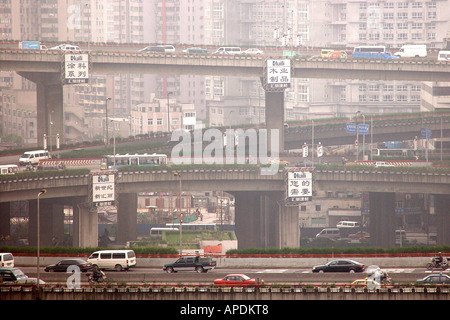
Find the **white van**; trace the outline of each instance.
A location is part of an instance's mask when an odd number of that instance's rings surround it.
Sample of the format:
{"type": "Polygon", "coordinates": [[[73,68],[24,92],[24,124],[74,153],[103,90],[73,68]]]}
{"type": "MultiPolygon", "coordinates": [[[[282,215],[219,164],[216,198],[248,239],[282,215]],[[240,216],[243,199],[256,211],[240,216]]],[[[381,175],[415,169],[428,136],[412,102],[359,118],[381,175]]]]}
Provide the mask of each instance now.
{"type": "Polygon", "coordinates": [[[439,51],[438,56],[438,61],[450,61],[450,51],[439,51]]]}
{"type": "Polygon", "coordinates": [[[399,51],[394,53],[394,55],[404,58],[425,57],[427,56],[427,50],[426,45],[403,45],[399,50],[399,51]]]}
{"type": "Polygon", "coordinates": [[[101,250],[95,252],[91,254],[87,260],[91,264],[96,265],[101,269],[115,269],[116,271],[127,270],[132,267],[136,266],[136,256],[134,250],[101,250]]]}
{"type": "Polygon", "coordinates": [[[338,228],[351,228],[360,227],[359,223],[358,222],[350,221],[341,221],[335,226],[338,228]]]}
{"type": "Polygon", "coordinates": [[[46,150],[36,150],[34,151],[28,151],[21,155],[19,159],[19,164],[22,165],[27,165],[29,164],[34,165],[38,165],[40,160],[49,159],[51,158],[49,152],[46,150]]]}
{"type": "Polygon", "coordinates": [[[220,47],[213,53],[216,54],[230,54],[232,55],[237,54],[241,54],[242,52],[240,47],[220,47]]]}
{"type": "Polygon", "coordinates": [[[0,253],[0,267],[14,267],[14,258],[12,254],[10,253],[0,253]]]}
{"type": "Polygon", "coordinates": [[[0,165],[0,175],[13,175],[19,171],[18,166],[16,165],[0,165]]]}
{"type": "Polygon", "coordinates": [[[323,230],[319,232],[316,236],[316,238],[324,238],[335,239],[340,238],[340,230],[337,228],[324,228],[323,230]]]}
{"type": "Polygon", "coordinates": [[[378,161],[376,162],[375,163],[375,167],[396,167],[391,163],[383,161],[378,161]]]}
{"type": "Polygon", "coordinates": [[[176,51],[174,46],[172,45],[157,45],[157,47],[163,48],[165,52],[174,52],[176,51]]]}

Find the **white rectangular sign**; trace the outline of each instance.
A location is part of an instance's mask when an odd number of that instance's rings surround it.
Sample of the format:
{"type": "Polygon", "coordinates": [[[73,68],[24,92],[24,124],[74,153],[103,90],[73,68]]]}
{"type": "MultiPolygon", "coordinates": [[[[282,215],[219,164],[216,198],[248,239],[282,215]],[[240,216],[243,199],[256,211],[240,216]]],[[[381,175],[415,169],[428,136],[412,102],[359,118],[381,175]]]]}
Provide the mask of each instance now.
{"type": "Polygon", "coordinates": [[[99,175],[92,175],[93,189],[93,203],[104,202],[108,204],[106,205],[111,205],[115,198],[115,174],[103,174],[99,175]]]}
{"type": "Polygon", "coordinates": [[[291,80],[291,61],[288,59],[283,59],[281,60],[267,60],[267,87],[272,89],[279,88],[289,88],[291,80]]]}
{"type": "Polygon", "coordinates": [[[288,202],[297,202],[312,201],[312,172],[300,171],[298,172],[288,172],[288,189],[287,187],[288,194],[287,199],[288,197],[288,202]]]}
{"type": "Polygon", "coordinates": [[[64,69],[64,82],[67,84],[73,84],[88,83],[89,75],[89,54],[65,54],[64,69]]]}

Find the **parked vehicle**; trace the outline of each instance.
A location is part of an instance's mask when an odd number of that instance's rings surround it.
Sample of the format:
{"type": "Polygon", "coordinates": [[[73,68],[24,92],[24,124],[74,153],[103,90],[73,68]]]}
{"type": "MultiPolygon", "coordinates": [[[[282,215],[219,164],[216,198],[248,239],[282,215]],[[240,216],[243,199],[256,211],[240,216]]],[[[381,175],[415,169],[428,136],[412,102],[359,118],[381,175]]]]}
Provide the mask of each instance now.
{"type": "Polygon", "coordinates": [[[329,262],[324,265],[320,265],[313,267],[312,272],[351,272],[349,273],[358,272],[362,272],[365,268],[364,264],[351,260],[334,260],[329,262]]]}
{"type": "Polygon", "coordinates": [[[136,266],[136,256],[134,250],[101,250],[92,253],[86,261],[94,266],[97,266],[101,269],[114,269],[117,271],[127,270],[132,267],[136,266]]]}
{"type": "Polygon", "coordinates": [[[340,238],[340,230],[337,228],[325,228],[319,232],[316,236],[316,238],[322,238],[335,239],[340,238]]]}
{"type": "Polygon", "coordinates": [[[144,48],[139,50],[139,52],[159,52],[163,53],[166,52],[164,48],[157,46],[148,46],[144,48]]]}
{"type": "Polygon", "coordinates": [[[347,53],[345,51],[341,50],[342,51],[333,51],[328,54],[328,58],[335,60],[336,59],[347,59],[348,57],[347,53]]]}
{"type": "Polygon", "coordinates": [[[19,42],[19,49],[26,49],[39,50],[41,49],[41,45],[40,41],[23,41],[19,42]]]}
{"type": "Polygon", "coordinates": [[[163,48],[164,50],[164,52],[175,52],[176,50],[174,46],[172,45],[158,45],[157,47],[163,48]]]}
{"type": "MultiPolygon", "coordinates": [[[[37,284],[37,278],[31,278],[24,274],[23,271],[18,268],[12,267],[14,268],[0,268],[0,283],[4,282],[8,283],[9,282],[17,284],[37,284]]],[[[40,280],[38,284],[45,284],[44,280],[40,280]]]]}
{"type": "Polygon", "coordinates": [[[394,53],[395,56],[398,56],[404,58],[411,58],[426,57],[427,55],[427,49],[426,45],[403,45],[399,50],[399,51],[394,53]]]}
{"type": "Polygon", "coordinates": [[[86,272],[92,269],[93,265],[82,259],[64,259],[66,260],[62,260],[55,264],[50,265],[45,267],[44,271],[49,272],[67,272],[68,267],[71,266],[78,266],[81,272],[86,272]]]}
{"type": "Polygon", "coordinates": [[[14,267],[14,258],[12,254],[10,253],[0,253],[0,267],[14,267]]]}
{"type": "Polygon", "coordinates": [[[373,279],[367,278],[363,278],[365,279],[358,279],[353,281],[350,286],[352,287],[363,288],[376,289],[381,287],[381,284],[376,281],[373,279]]]}
{"type": "Polygon", "coordinates": [[[450,61],[450,51],[439,51],[438,56],[438,61],[450,61]]]}
{"type": "Polygon", "coordinates": [[[259,55],[263,55],[264,53],[263,51],[257,48],[250,48],[242,52],[242,54],[259,55]]]}
{"type": "Polygon", "coordinates": [[[237,54],[241,54],[242,52],[240,47],[220,47],[213,53],[216,54],[230,54],[232,55],[237,54]]]}
{"type": "Polygon", "coordinates": [[[13,175],[19,171],[18,166],[16,165],[0,165],[0,175],[13,175]]]}
{"type": "Polygon", "coordinates": [[[194,48],[188,48],[182,51],[189,54],[208,54],[208,50],[207,49],[192,47],[194,48]]]}
{"type": "Polygon", "coordinates": [[[446,258],[443,258],[442,262],[437,262],[435,257],[434,257],[426,264],[426,268],[429,270],[431,270],[435,268],[441,268],[444,270],[446,270],[448,267],[448,262],[446,258]]]}
{"type": "Polygon", "coordinates": [[[393,55],[389,52],[387,52],[385,46],[358,46],[360,47],[355,47],[353,50],[353,57],[356,58],[382,59],[399,59],[399,57],[393,55]]]}
{"type": "Polygon", "coordinates": [[[79,47],[79,46],[68,44],[62,44],[54,47],[52,47],[48,50],[57,50],[73,52],[78,52],[82,50],[79,47]]]}
{"type": "Polygon", "coordinates": [[[52,158],[47,150],[36,150],[34,151],[28,151],[21,155],[19,159],[19,164],[22,165],[29,165],[27,164],[34,165],[38,165],[40,160],[48,159],[52,158]]]}
{"type": "Polygon", "coordinates": [[[172,273],[180,271],[195,271],[199,273],[205,273],[209,271],[209,270],[213,270],[216,266],[216,261],[209,257],[204,257],[198,256],[192,257],[186,256],[188,257],[180,257],[177,261],[173,262],[175,263],[165,264],[162,269],[168,273],[172,273]]]}
{"type": "Polygon", "coordinates": [[[332,49],[321,49],[321,57],[324,58],[328,58],[329,54],[335,50],[332,49]]]}
{"type": "Polygon", "coordinates": [[[99,283],[103,283],[107,281],[107,277],[105,273],[103,271],[96,267],[95,266],[92,270],[92,273],[87,273],[86,275],[88,278],[88,282],[91,284],[99,283]]]}
{"type": "Polygon", "coordinates": [[[352,221],[341,221],[335,226],[338,228],[351,228],[360,227],[360,224],[358,222],[352,221]]]}
{"type": "Polygon", "coordinates": [[[418,279],[416,282],[420,284],[431,284],[435,285],[446,284],[450,284],[450,277],[441,273],[439,274],[432,274],[427,276],[422,279],[418,279]]]}
{"type": "Polygon", "coordinates": [[[251,278],[248,276],[244,274],[228,274],[223,278],[215,279],[214,282],[215,285],[222,286],[234,287],[239,286],[239,287],[256,286],[260,286],[264,284],[264,280],[251,278]]]}

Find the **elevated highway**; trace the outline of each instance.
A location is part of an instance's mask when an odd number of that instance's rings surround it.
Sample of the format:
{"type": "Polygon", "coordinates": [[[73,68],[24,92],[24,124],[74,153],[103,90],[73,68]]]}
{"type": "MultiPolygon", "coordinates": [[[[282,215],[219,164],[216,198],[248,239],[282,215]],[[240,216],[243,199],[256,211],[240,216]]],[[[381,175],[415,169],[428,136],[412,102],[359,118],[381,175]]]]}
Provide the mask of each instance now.
{"type": "MultiPolygon", "coordinates": [[[[185,74],[233,76],[264,78],[266,60],[270,56],[234,55],[192,55],[181,53],[149,53],[135,52],[89,51],[90,74],[118,74],[122,73],[155,74],[173,74],[178,75],[185,74]]],[[[299,57],[291,60],[291,77],[304,78],[365,79],[378,80],[444,81],[450,80],[450,63],[431,60],[382,60],[350,59],[336,60],[308,57],[299,57]]],[[[37,136],[42,137],[50,132],[49,112],[52,112],[53,121],[52,132],[58,132],[64,143],[63,110],[63,94],[61,77],[64,54],[60,51],[50,50],[34,50],[0,49],[0,71],[15,71],[29,80],[37,84],[37,120],[38,124],[37,136]]],[[[283,130],[284,116],[284,93],[266,91],[266,122],[268,129],[279,129],[279,145],[284,147],[285,139],[283,130]]],[[[271,58],[279,59],[283,57],[276,56],[271,58]]]]}
{"type": "MultiPolygon", "coordinates": [[[[212,190],[229,192],[235,196],[236,210],[236,232],[241,248],[252,247],[299,247],[299,212],[297,206],[290,206],[286,201],[287,176],[285,170],[279,170],[275,175],[261,175],[260,170],[252,166],[248,168],[230,169],[214,169],[204,168],[180,170],[183,192],[212,190]]],[[[319,190],[332,191],[369,192],[371,241],[373,245],[384,247],[395,245],[395,192],[433,194],[436,217],[439,221],[438,244],[450,244],[450,173],[395,171],[344,169],[315,170],[313,174],[313,193],[319,190]]],[[[92,205],[92,178],[91,174],[72,176],[66,173],[58,176],[22,179],[3,181],[0,185],[0,225],[9,226],[9,215],[2,214],[9,211],[11,201],[28,200],[30,220],[30,238],[33,239],[37,195],[43,187],[48,192],[41,196],[41,212],[47,212],[43,240],[51,241],[51,234],[62,232],[62,220],[61,206],[72,206],[74,215],[74,242],[74,246],[96,246],[98,235],[98,221],[96,209],[92,205]]],[[[118,242],[122,243],[136,239],[137,209],[137,194],[141,192],[162,192],[166,191],[179,192],[180,180],[169,170],[143,171],[118,172],[115,177],[118,212],[118,242]]]]}

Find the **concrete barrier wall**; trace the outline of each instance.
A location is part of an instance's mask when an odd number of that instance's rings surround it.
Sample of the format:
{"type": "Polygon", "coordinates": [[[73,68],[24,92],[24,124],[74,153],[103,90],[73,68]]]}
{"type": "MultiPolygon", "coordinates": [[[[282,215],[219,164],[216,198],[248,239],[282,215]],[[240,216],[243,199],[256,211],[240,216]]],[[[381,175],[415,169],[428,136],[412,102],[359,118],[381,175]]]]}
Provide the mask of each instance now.
{"type": "Polygon", "coordinates": [[[0,287],[0,300],[68,300],[72,301],[81,300],[168,300],[172,301],[183,300],[197,301],[204,300],[219,300],[223,301],[238,300],[257,300],[261,301],[278,300],[382,300],[450,300],[450,288],[383,288],[379,289],[314,287],[314,288],[303,287],[275,288],[229,288],[207,287],[84,287],[77,289],[72,289],[57,287],[45,287],[38,290],[32,287],[22,287],[0,287]]]}

